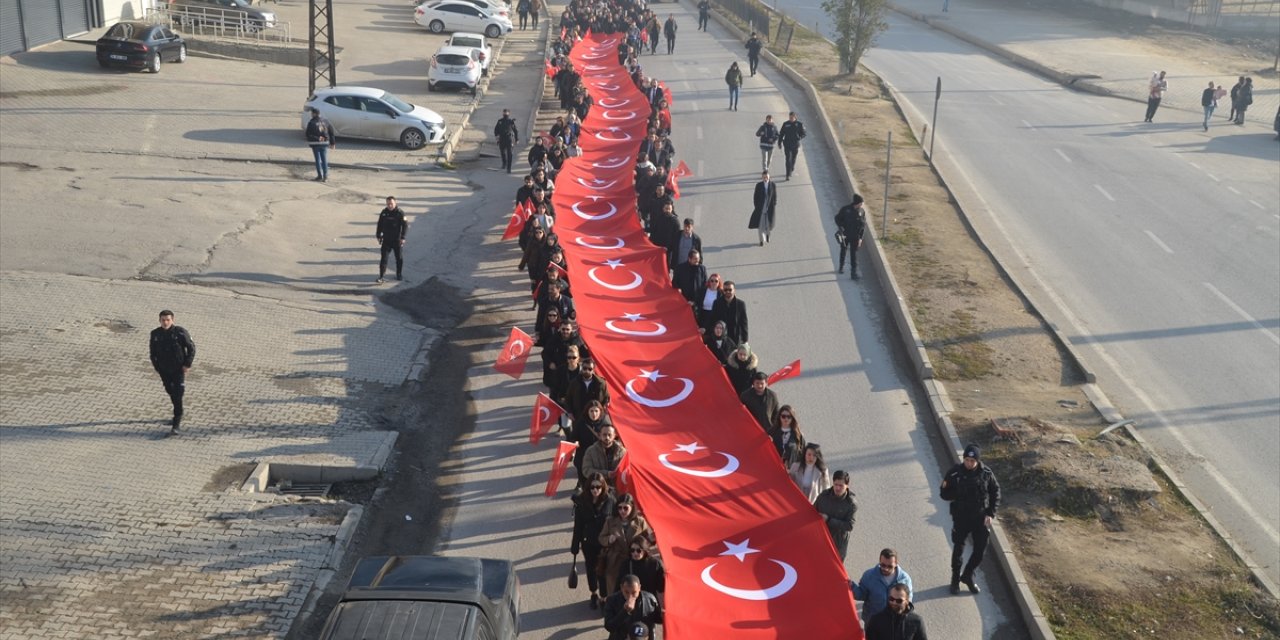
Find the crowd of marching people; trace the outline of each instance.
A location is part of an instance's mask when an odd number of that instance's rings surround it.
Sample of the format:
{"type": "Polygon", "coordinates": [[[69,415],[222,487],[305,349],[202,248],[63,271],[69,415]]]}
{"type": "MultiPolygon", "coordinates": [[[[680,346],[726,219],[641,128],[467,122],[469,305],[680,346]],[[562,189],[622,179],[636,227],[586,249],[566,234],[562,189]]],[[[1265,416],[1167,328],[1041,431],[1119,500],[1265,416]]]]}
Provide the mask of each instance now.
{"type": "MultiPolygon", "coordinates": [[[[781,464],[824,522],[843,561],[858,510],[848,471],[828,469],[821,446],[806,439],[797,407],[782,402],[770,382],[786,377],[787,366],[770,376],[750,342],[748,310],[733,281],[702,264],[703,243],[693,219],[677,214],[678,177],[687,171],[671,139],[670,93],[660,81],[646,74],[638,58],[656,54],[659,35],[665,37],[667,54],[674,53],[677,26],[673,15],[664,21],[641,4],[630,0],[571,1],[559,18],[560,37],[545,68],[562,111],[549,131],[537,137],[526,158],[530,169],[514,197],[525,213],[518,237],[522,256],[518,268],[527,272],[536,311],[533,341],[541,349],[542,379],[546,395],[563,409],[561,438],[577,444],[571,464],[576,470],[570,550],[575,559],[571,585],[576,585],[577,556],[583,556],[590,609],[600,611],[610,639],[647,638],[661,621],[665,604],[665,575],[655,533],[638,502],[619,477],[627,450],[609,416],[610,388],[596,371],[590,347],[577,330],[569,269],[555,230],[556,210],[551,201],[556,176],[566,159],[580,153],[577,136],[593,102],[567,55],[586,31],[625,34],[617,56],[649,103],[648,130],[635,158],[635,186],[640,222],[654,245],[665,248],[671,283],[688,304],[707,349],[720,362],[740,401],[772,441],[781,464]]],[[[856,599],[864,601],[868,638],[926,638],[923,624],[910,602],[912,583],[892,547],[881,551],[878,563],[849,585],[856,599]]],[[[998,487],[973,446],[964,464],[950,471],[943,486],[944,497],[979,498],[991,516],[998,501],[998,487]]],[[[846,249],[858,250],[864,227],[861,196],[837,215],[842,272],[846,249]]],[[[514,122],[505,111],[494,132],[503,151],[503,167],[511,172],[513,146],[519,141],[514,122]]],[[[953,574],[952,591],[961,580],[976,593],[971,570],[982,559],[977,532],[973,532],[975,551],[965,575],[953,574]]],[[[754,36],[748,47],[750,70],[754,76],[761,46],[754,36]]],[[[785,126],[792,141],[804,136],[793,112],[785,126]]],[[[709,4],[699,3],[699,30],[704,30],[709,4]]],[[[794,170],[795,147],[787,148],[787,176],[794,170]]],[[[777,142],[777,132],[765,131],[770,147],[777,142]]]]}

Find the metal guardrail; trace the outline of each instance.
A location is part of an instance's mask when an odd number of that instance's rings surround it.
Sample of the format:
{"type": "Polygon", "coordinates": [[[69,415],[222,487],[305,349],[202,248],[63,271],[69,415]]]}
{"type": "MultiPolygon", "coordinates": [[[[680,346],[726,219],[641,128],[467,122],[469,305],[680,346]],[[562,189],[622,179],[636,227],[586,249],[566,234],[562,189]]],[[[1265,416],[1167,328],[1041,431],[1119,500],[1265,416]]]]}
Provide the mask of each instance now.
{"type": "Polygon", "coordinates": [[[149,21],[155,23],[162,23],[179,32],[204,36],[225,37],[263,41],[273,41],[287,43],[292,42],[290,22],[277,21],[273,24],[261,26],[255,25],[255,20],[242,12],[203,7],[187,6],[177,7],[165,5],[148,9],[144,17],[149,21]]]}
{"type": "Polygon", "coordinates": [[[767,39],[771,32],[771,12],[759,2],[752,0],[712,0],[713,4],[720,9],[735,16],[749,26],[749,30],[757,32],[767,39]]]}

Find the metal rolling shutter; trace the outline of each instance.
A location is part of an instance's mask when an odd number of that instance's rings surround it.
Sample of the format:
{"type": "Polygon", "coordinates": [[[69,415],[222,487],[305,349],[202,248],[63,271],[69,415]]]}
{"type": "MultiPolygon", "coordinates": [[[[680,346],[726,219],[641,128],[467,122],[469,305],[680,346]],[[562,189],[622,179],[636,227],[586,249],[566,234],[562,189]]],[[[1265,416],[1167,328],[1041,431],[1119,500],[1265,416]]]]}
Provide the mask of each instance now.
{"type": "Polygon", "coordinates": [[[18,0],[0,0],[0,55],[7,55],[25,50],[25,41],[22,28],[21,13],[18,0]]]}
{"type": "Polygon", "coordinates": [[[58,3],[61,7],[62,25],[62,37],[69,37],[87,32],[90,28],[89,14],[86,0],[59,0],[58,3]]]}
{"type": "Polygon", "coordinates": [[[47,0],[28,0],[21,3],[23,26],[27,49],[43,44],[56,41],[62,39],[62,30],[58,3],[47,0]]]}

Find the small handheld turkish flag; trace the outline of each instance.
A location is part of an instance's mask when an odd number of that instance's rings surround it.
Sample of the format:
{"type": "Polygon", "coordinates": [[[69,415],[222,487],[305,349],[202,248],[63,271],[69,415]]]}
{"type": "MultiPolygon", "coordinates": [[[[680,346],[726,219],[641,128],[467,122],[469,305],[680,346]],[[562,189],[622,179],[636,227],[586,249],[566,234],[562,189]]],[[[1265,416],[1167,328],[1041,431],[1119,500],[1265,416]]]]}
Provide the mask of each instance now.
{"type": "Polygon", "coordinates": [[[515,206],[507,227],[502,237],[503,241],[515,238],[519,236],[528,218],[531,208],[527,206],[527,200],[525,205],[518,203],[515,206]]]}
{"type": "Polygon", "coordinates": [[[692,172],[685,161],[681,160],[675,169],[671,174],[680,178],[692,176],[692,172]]]}
{"type": "Polygon", "coordinates": [[[801,360],[798,359],[776,371],[768,377],[767,384],[771,385],[778,381],[799,376],[801,373],[801,360]]]}
{"type": "Polygon", "coordinates": [[[669,87],[664,83],[660,83],[661,88],[665,99],[668,105],[673,105],[674,101],[672,93],[669,87]]]}
{"type": "Polygon", "coordinates": [[[530,444],[536,445],[540,440],[553,426],[558,424],[559,419],[566,411],[544,393],[539,392],[531,419],[530,432],[530,444]]]}
{"type": "Polygon", "coordinates": [[[615,470],[615,487],[618,495],[629,494],[634,495],[635,486],[633,482],[631,464],[629,458],[629,452],[623,454],[623,456],[615,470]]]}
{"type": "Polygon", "coordinates": [[[494,365],[495,370],[517,379],[521,377],[533,343],[532,338],[522,330],[517,327],[513,327],[500,355],[494,365]]]}
{"type": "Polygon", "coordinates": [[[557,69],[550,60],[546,60],[545,65],[545,73],[548,78],[552,78],[557,74],[557,69]]]}
{"type": "Polygon", "coordinates": [[[673,172],[668,174],[666,185],[667,191],[669,191],[674,199],[678,199],[681,197],[676,174],[673,172]]]}
{"type": "Polygon", "coordinates": [[[554,497],[560,483],[574,457],[574,453],[578,446],[577,443],[568,441],[560,441],[556,455],[544,493],[548,497],[554,497]]]}

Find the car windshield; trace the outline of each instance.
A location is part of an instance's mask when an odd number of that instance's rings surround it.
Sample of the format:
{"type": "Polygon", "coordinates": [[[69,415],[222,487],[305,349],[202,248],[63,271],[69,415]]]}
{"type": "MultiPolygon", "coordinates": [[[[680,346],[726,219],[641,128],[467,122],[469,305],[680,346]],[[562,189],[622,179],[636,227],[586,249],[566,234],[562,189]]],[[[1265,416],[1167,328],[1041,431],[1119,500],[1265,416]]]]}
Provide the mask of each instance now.
{"type": "Polygon", "coordinates": [[[470,62],[470,58],[468,57],[456,54],[438,54],[436,57],[438,64],[445,65],[465,65],[470,62]]]}
{"type": "Polygon", "coordinates": [[[390,93],[384,93],[380,99],[389,104],[394,108],[401,112],[406,113],[413,111],[414,107],[410,104],[405,102],[396,96],[390,93]]]}
{"type": "Polygon", "coordinates": [[[453,39],[453,45],[467,47],[482,48],[482,41],[476,38],[466,37],[459,37],[455,36],[453,39]]]}
{"type": "Polygon", "coordinates": [[[143,30],[141,26],[130,23],[118,23],[111,27],[104,37],[108,38],[126,40],[141,36],[143,30]]]}

